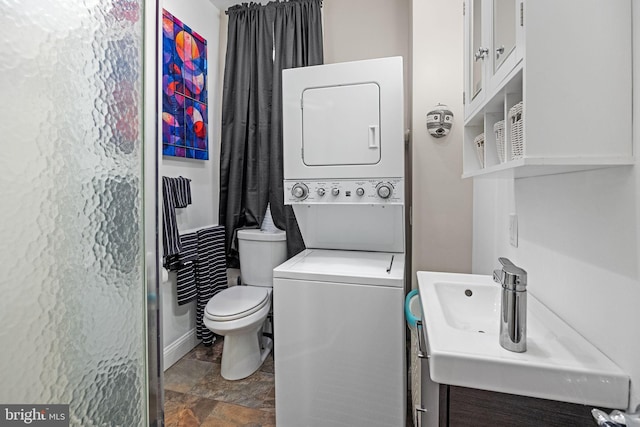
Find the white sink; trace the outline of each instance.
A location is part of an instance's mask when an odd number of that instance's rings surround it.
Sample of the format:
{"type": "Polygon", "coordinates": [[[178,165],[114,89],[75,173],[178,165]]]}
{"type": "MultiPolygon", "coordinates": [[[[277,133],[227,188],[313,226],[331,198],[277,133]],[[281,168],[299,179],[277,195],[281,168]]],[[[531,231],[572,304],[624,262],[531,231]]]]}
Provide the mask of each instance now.
{"type": "Polygon", "coordinates": [[[431,378],[433,382],[609,408],[627,408],[629,395],[629,377],[620,368],[528,292],[527,325],[527,352],[516,353],[505,350],[499,345],[499,319],[501,287],[489,276],[431,272],[417,272],[425,326],[431,378]]]}

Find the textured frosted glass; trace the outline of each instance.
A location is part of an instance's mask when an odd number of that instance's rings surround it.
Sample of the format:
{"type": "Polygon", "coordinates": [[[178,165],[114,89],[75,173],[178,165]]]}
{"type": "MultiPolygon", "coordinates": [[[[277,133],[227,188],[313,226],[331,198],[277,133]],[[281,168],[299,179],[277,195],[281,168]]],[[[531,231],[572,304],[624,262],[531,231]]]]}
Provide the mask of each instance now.
{"type": "Polygon", "coordinates": [[[3,267],[0,281],[0,403],[70,403],[71,426],[137,426],[146,424],[145,292],[143,279],[142,210],[142,2],[127,0],[0,0],[0,101],[0,258],[3,267]]]}

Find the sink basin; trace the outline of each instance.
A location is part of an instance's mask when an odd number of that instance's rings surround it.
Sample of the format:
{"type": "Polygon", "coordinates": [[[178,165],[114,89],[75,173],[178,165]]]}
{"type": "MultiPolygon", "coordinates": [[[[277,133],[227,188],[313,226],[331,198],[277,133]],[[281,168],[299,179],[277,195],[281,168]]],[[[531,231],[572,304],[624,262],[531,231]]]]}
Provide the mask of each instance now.
{"type": "Polygon", "coordinates": [[[431,378],[434,382],[608,408],[627,408],[629,396],[629,378],[620,368],[528,292],[527,323],[527,352],[516,353],[505,350],[499,344],[499,320],[501,288],[491,276],[430,272],[417,272],[425,329],[425,333],[431,378]]]}
{"type": "Polygon", "coordinates": [[[499,313],[501,306],[501,295],[499,286],[470,286],[465,283],[434,282],[434,289],[440,304],[444,319],[449,327],[472,332],[499,334],[499,313]]]}

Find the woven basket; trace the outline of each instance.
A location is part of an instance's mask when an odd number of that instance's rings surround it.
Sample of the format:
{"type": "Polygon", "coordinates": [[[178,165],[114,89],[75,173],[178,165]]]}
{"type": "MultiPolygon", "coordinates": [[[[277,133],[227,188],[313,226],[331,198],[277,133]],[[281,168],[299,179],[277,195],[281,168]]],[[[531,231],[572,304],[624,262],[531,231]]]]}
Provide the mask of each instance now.
{"type": "Polygon", "coordinates": [[[496,140],[496,145],[498,157],[500,163],[504,163],[506,160],[506,156],[505,133],[505,121],[501,120],[494,124],[494,132],[496,140]]]}
{"type": "Polygon", "coordinates": [[[508,119],[511,125],[510,133],[511,147],[512,145],[511,160],[515,159],[522,158],[524,154],[523,139],[523,128],[524,118],[522,102],[519,102],[510,109],[508,115],[508,119]]]}
{"type": "Polygon", "coordinates": [[[477,158],[478,158],[480,166],[480,168],[484,168],[484,157],[485,149],[484,145],[485,141],[485,134],[483,133],[474,138],[474,145],[476,149],[477,158]]]}

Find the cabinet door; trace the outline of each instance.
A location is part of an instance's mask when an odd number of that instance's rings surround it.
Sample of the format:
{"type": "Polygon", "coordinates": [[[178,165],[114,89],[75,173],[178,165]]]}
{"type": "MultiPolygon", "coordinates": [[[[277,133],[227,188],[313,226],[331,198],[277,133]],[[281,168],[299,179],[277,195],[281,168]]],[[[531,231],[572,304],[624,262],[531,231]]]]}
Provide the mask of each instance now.
{"type": "Polygon", "coordinates": [[[428,359],[420,359],[422,364],[421,377],[421,407],[424,409],[418,414],[420,417],[420,427],[424,427],[439,426],[441,415],[439,410],[440,402],[440,393],[439,389],[440,385],[431,380],[430,376],[428,359]]]}
{"type": "Polygon", "coordinates": [[[490,0],[465,0],[465,7],[465,108],[465,116],[479,106],[484,99],[486,82],[486,64],[490,54],[487,33],[487,29],[485,24],[487,13],[486,6],[490,0]]]}
{"type": "Polygon", "coordinates": [[[521,15],[523,6],[522,0],[491,0],[490,6],[491,10],[489,16],[492,18],[490,22],[491,27],[491,49],[490,54],[491,58],[488,62],[491,77],[489,85],[491,89],[498,86],[517,64],[522,58],[522,50],[521,52],[523,28],[524,23],[521,15]]]}
{"type": "MultiPolygon", "coordinates": [[[[420,390],[420,409],[417,414],[420,421],[419,427],[433,427],[438,426],[440,413],[439,410],[440,401],[439,396],[439,384],[432,381],[430,376],[429,357],[418,358],[420,365],[420,375],[421,379],[420,390]]],[[[418,325],[419,342],[417,350],[419,354],[426,356],[429,354],[427,343],[426,329],[421,325],[424,325],[424,319],[418,325]]]]}
{"type": "MultiPolygon", "coordinates": [[[[590,412],[590,406],[522,396],[455,386],[442,385],[443,391],[447,396],[448,412],[445,422],[439,424],[450,427],[537,427],[542,426],[549,427],[586,426],[595,425],[590,412]]],[[[607,408],[603,408],[607,413],[612,410],[607,408]]],[[[446,417],[441,417],[442,421],[446,417]]]]}

